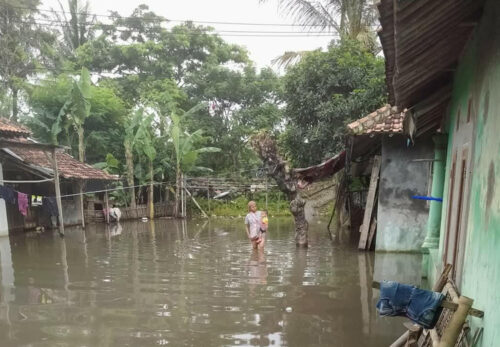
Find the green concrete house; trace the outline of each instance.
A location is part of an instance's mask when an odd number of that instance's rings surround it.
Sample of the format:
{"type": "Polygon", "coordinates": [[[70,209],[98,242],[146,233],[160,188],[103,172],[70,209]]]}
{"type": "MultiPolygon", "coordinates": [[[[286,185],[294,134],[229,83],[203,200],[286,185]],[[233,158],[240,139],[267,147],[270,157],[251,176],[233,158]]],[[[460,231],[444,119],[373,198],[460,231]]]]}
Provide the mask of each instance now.
{"type": "Polygon", "coordinates": [[[417,143],[431,133],[435,146],[431,187],[431,196],[443,198],[443,202],[431,202],[423,250],[426,254],[423,271],[431,286],[446,262],[453,265],[452,277],[462,294],[474,299],[474,307],[484,311],[484,318],[469,318],[472,336],[479,329],[483,329],[477,346],[500,346],[500,0],[440,0],[382,0],[378,5],[382,29],[379,34],[386,59],[386,75],[390,104],[408,110],[404,120],[404,133],[417,143]]]}

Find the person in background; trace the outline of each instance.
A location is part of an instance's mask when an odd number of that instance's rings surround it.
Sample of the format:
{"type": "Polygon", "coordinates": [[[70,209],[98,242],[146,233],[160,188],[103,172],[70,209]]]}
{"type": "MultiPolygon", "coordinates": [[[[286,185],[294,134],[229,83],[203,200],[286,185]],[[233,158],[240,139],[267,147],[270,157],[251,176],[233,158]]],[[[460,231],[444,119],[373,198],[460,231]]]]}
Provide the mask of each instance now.
{"type": "Polygon", "coordinates": [[[262,242],[260,229],[261,225],[261,215],[260,211],[257,211],[257,206],[254,201],[250,201],[247,206],[248,208],[248,213],[245,218],[245,223],[247,236],[251,242],[253,249],[263,249],[264,243],[262,242]]]}

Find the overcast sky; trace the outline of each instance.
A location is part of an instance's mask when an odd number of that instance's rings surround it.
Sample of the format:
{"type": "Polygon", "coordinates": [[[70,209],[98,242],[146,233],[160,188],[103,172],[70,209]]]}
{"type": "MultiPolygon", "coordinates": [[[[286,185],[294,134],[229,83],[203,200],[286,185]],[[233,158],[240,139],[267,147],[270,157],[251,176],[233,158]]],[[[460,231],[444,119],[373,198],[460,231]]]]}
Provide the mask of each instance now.
{"type": "MultiPolygon", "coordinates": [[[[111,10],[117,11],[123,16],[129,16],[134,8],[141,4],[146,4],[157,14],[173,20],[184,20],[247,23],[293,24],[293,19],[280,14],[277,5],[277,0],[269,0],[264,5],[257,0],[128,0],[90,0],[91,13],[106,14],[111,10]]],[[[302,37],[269,37],[227,36],[231,35],[256,35],[253,33],[227,33],[222,37],[229,42],[239,44],[247,48],[253,61],[255,61],[258,67],[270,66],[272,60],[286,51],[311,50],[321,47],[325,48],[333,37],[327,36],[320,37],[313,35],[302,37]]],[[[251,26],[210,24],[218,31],[289,31],[305,32],[300,28],[285,26],[251,26]]],[[[42,0],[41,9],[60,9],[57,0],[42,0]]],[[[66,7],[67,1],[61,0],[66,7]]],[[[262,33],[258,35],[266,35],[262,33]]]]}

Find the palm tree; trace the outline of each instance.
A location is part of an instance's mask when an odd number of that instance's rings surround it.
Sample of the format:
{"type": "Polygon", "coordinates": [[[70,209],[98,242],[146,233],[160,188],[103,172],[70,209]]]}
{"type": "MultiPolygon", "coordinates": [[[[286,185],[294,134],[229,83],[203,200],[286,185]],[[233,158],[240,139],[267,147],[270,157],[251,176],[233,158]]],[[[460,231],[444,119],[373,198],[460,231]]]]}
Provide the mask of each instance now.
{"type": "MultiPolygon", "coordinates": [[[[220,148],[210,147],[201,147],[197,148],[202,139],[202,129],[198,130],[190,134],[181,130],[180,122],[180,118],[174,114],[170,114],[171,124],[169,130],[170,140],[172,141],[176,158],[176,187],[174,213],[174,217],[179,217],[179,207],[180,193],[182,188],[183,174],[188,173],[194,170],[209,170],[211,169],[195,166],[200,153],[219,152],[220,148]]],[[[200,107],[196,107],[186,112],[189,113],[200,107]]]]}
{"type": "MultiPolygon", "coordinates": [[[[312,29],[324,31],[333,31],[337,33],[341,40],[357,40],[363,42],[366,48],[371,51],[376,52],[378,48],[374,27],[377,19],[373,0],[319,0],[315,1],[301,0],[278,0],[279,7],[285,14],[293,17],[296,23],[302,25],[307,29],[312,29]]],[[[285,67],[299,61],[308,51],[301,51],[299,52],[287,52],[273,61],[281,67],[285,67]]],[[[266,2],[270,0],[261,0],[261,2],[266,2]]]]}
{"type": "Polygon", "coordinates": [[[95,26],[96,22],[96,16],[90,14],[90,6],[88,1],[71,0],[67,0],[67,5],[68,9],[66,10],[60,0],[58,1],[61,11],[57,11],[53,10],[53,13],[60,25],[63,36],[63,48],[66,56],[74,56],[76,49],[81,46],[94,37],[95,26]]]}

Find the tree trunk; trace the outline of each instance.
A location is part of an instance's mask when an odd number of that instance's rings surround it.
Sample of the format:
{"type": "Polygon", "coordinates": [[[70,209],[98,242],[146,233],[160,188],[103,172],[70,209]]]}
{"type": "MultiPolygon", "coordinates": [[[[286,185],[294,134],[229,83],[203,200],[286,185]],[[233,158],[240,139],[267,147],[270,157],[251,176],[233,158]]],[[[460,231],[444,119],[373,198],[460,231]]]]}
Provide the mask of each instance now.
{"type": "Polygon", "coordinates": [[[11,88],[12,92],[12,115],[11,119],[15,121],[17,121],[18,111],[18,89],[14,87],[11,88]]]}
{"type": "Polygon", "coordinates": [[[131,197],[130,206],[132,209],[136,209],[136,203],[135,188],[133,188],[134,184],[134,166],[132,149],[130,144],[126,139],[124,143],[125,151],[126,162],[127,172],[127,183],[130,188],[130,195],[131,197]]]}
{"type": "Polygon", "coordinates": [[[291,213],[293,214],[295,222],[295,236],[296,246],[299,247],[304,248],[308,247],[308,223],[305,217],[305,201],[298,195],[291,201],[290,206],[291,213]]]}
{"type": "Polygon", "coordinates": [[[290,208],[295,220],[295,237],[297,247],[308,247],[308,223],[305,217],[305,209],[304,211],[305,202],[300,196],[297,190],[297,179],[293,178],[293,173],[288,163],[280,156],[275,140],[266,133],[261,133],[251,138],[251,144],[261,159],[268,168],[268,175],[274,178],[279,189],[286,194],[290,202],[290,208]]]}
{"type": "Polygon", "coordinates": [[[149,215],[150,219],[154,219],[154,178],[153,171],[154,173],[153,166],[153,161],[150,160],[149,164],[150,180],[149,194],[148,199],[149,211],[149,215]]]}
{"type": "Polygon", "coordinates": [[[83,126],[78,126],[77,128],[78,138],[78,142],[79,160],[80,162],[84,162],[85,160],[85,154],[84,135],[84,130],[83,126]]]}
{"type": "Polygon", "coordinates": [[[182,183],[182,174],[180,168],[177,168],[176,177],[176,181],[175,198],[174,213],[174,217],[179,218],[179,210],[180,198],[180,194],[182,183]]]}

